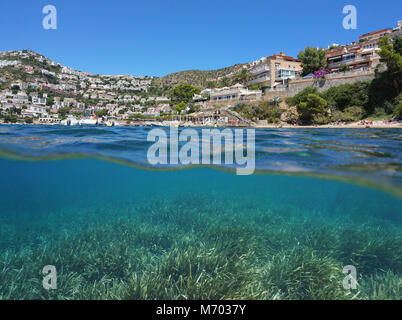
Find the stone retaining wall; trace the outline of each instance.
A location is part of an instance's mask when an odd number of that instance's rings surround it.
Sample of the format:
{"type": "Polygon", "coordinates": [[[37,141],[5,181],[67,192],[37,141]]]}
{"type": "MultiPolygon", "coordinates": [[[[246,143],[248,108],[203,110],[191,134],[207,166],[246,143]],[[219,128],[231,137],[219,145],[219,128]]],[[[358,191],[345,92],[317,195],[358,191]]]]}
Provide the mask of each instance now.
{"type": "Polygon", "coordinates": [[[357,82],[373,80],[375,76],[374,73],[367,73],[367,74],[356,76],[357,75],[347,76],[343,76],[325,79],[315,80],[317,79],[305,80],[298,80],[289,82],[287,94],[288,97],[292,97],[300,92],[304,89],[308,87],[313,87],[317,88],[319,92],[325,91],[332,87],[339,86],[343,84],[351,84],[357,82]]]}

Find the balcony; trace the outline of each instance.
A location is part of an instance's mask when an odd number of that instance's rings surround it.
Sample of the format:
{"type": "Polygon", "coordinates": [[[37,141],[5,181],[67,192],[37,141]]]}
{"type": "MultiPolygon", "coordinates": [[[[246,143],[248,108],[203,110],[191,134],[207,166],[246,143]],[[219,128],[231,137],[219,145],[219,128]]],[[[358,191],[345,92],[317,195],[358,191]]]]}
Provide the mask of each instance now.
{"type": "Polygon", "coordinates": [[[253,74],[257,74],[262,72],[269,71],[269,69],[268,65],[260,65],[262,66],[255,67],[250,69],[249,72],[253,74]]]}
{"type": "Polygon", "coordinates": [[[279,79],[283,80],[292,79],[296,78],[296,75],[282,74],[279,72],[277,72],[276,76],[276,80],[280,80],[279,79]]]}
{"type": "Polygon", "coordinates": [[[352,61],[355,62],[367,62],[371,60],[372,56],[369,56],[365,57],[361,57],[354,60],[352,61]]]}
{"type": "Polygon", "coordinates": [[[372,60],[372,56],[369,56],[365,57],[361,57],[353,59],[347,60],[343,60],[338,62],[332,63],[331,63],[328,65],[330,68],[335,67],[342,66],[350,64],[353,64],[361,62],[368,62],[372,60]]]}
{"type": "Polygon", "coordinates": [[[238,89],[228,89],[224,90],[220,90],[215,92],[211,92],[210,95],[211,98],[214,97],[230,95],[234,95],[239,93],[240,90],[238,89]]]}
{"type": "Polygon", "coordinates": [[[357,76],[367,74],[372,74],[372,70],[371,72],[369,68],[364,67],[359,69],[342,72],[338,72],[327,74],[326,73],[325,78],[336,78],[342,76],[357,76]]]}
{"type": "Polygon", "coordinates": [[[337,62],[336,62],[328,64],[329,67],[334,67],[341,66],[343,62],[341,61],[337,62]]]}
{"type": "Polygon", "coordinates": [[[255,79],[248,81],[247,84],[248,86],[258,84],[263,82],[270,81],[270,77],[266,75],[266,76],[259,77],[255,79]]]}

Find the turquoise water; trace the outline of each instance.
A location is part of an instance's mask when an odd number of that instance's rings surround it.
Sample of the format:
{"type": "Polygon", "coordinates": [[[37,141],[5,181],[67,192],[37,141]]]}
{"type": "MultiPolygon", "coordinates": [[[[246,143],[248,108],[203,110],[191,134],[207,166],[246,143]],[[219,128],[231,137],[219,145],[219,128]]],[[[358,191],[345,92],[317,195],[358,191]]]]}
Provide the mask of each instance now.
{"type": "Polygon", "coordinates": [[[238,177],[234,172],[202,167],[168,170],[155,170],[146,163],[146,136],[150,128],[106,128],[43,126],[0,126],[0,178],[0,299],[400,299],[402,266],[402,211],[401,184],[402,130],[339,130],[313,129],[278,130],[270,129],[256,131],[256,161],[258,174],[238,177]],[[44,265],[54,265],[57,270],[57,290],[45,290],[42,286],[44,265]],[[343,266],[354,265],[357,272],[357,288],[344,289],[343,266]]]}

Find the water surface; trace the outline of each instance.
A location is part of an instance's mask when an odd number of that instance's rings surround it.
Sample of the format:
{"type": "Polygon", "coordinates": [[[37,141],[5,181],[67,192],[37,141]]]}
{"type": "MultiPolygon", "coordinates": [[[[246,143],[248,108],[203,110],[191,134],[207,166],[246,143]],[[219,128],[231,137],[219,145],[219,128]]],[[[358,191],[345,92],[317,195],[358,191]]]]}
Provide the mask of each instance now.
{"type": "Polygon", "coordinates": [[[402,265],[401,166],[401,130],[351,129],[256,129],[256,159],[258,174],[239,177],[232,172],[214,168],[196,167],[180,170],[152,170],[146,160],[146,151],[151,143],[145,141],[150,128],[120,128],[0,125],[0,147],[3,156],[0,163],[0,299],[400,299],[402,265]],[[42,288],[42,267],[53,264],[58,270],[58,289],[48,291],[42,288]],[[345,265],[356,266],[358,285],[356,290],[347,290],[342,286],[345,275],[342,270],[345,265]]]}

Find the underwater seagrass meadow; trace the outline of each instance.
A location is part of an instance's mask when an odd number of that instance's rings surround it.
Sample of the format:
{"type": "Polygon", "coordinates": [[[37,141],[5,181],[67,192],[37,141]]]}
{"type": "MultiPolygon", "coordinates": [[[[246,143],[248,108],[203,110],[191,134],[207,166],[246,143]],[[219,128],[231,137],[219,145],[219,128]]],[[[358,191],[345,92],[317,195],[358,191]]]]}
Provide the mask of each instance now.
{"type": "Polygon", "coordinates": [[[215,168],[198,167],[161,170],[145,166],[147,128],[103,128],[5,125],[0,127],[0,270],[0,299],[371,299],[401,299],[402,257],[402,209],[401,184],[402,130],[286,130],[264,129],[256,130],[256,161],[258,172],[248,176],[238,176],[232,172],[215,168]],[[44,290],[42,268],[53,264],[57,269],[57,290],[44,290]],[[348,290],[343,287],[343,267],[354,265],[357,271],[357,288],[348,290]]]}

